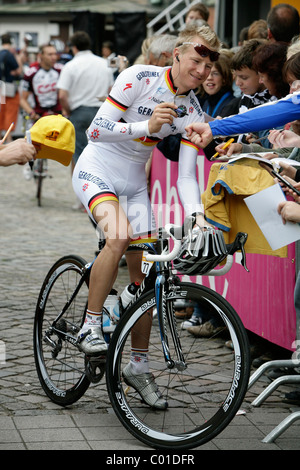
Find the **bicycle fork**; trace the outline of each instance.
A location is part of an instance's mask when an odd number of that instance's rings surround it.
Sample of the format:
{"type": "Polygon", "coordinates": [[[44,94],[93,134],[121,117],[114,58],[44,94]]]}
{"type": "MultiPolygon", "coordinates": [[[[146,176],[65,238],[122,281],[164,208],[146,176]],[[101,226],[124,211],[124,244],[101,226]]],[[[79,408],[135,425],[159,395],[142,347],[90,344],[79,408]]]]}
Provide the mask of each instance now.
{"type": "Polygon", "coordinates": [[[185,370],[187,366],[185,362],[178,334],[173,308],[172,302],[167,302],[169,291],[168,293],[166,278],[164,273],[157,274],[155,285],[155,294],[160,332],[161,341],[164,357],[168,368],[171,369],[175,368],[178,370],[185,370]],[[169,346],[168,331],[167,326],[169,326],[169,330],[173,341],[175,360],[171,356],[171,352],[169,346]]]}

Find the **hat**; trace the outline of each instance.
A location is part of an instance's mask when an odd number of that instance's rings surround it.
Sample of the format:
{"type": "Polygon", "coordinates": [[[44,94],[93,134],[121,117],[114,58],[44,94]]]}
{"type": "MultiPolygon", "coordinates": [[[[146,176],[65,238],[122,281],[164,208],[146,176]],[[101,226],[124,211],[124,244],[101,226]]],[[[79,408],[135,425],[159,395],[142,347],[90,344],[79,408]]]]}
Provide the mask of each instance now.
{"type": "Polygon", "coordinates": [[[72,123],[67,119],[61,115],[48,115],[41,118],[37,121],[35,123],[26,134],[28,143],[31,139],[31,143],[36,145],[38,149],[36,158],[52,159],[66,166],[70,164],[73,155],[75,151],[75,129],[72,123]]]}

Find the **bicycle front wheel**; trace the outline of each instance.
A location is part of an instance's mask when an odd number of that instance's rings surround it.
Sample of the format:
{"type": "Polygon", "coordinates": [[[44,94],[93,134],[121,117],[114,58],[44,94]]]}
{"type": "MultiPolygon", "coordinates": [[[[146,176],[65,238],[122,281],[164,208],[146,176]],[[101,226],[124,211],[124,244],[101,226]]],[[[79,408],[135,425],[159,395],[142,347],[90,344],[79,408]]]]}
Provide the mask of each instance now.
{"type": "Polygon", "coordinates": [[[161,332],[157,315],[152,318],[151,311],[156,308],[154,291],[146,293],[133,305],[120,321],[112,337],[107,360],[107,385],[112,405],[120,421],[136,438],[152,447],[160,449],[190,449],[200,446],[217,436],[232,420],[242,403],[248,385],[250,366],[249,349],[247,335],[242,323],[235,311],[225,299],[209,288],[187,283],[180,283],[177,290],[167,296],[167,308],[174,310],[179,300],[194,308],[198,307],[210,317],[215,326],[210,337],[196,337],[181,327],[181,321],[175,319],[179,341],[174,341],[168,325],[164,321],[164,327],[167,331],[171,360],[167,365],[162,352],[161,332]],[[131,334],[142,320],[145,332],[147,320],[151,329],[149,344],[149,367],[161,392],[169,404],[165,411],[152,409],[142,402],[139,394],[133,388],[129,389],[122,379],[122,369],[129,363],[131,350],[131,334]],[[231,340],[233,349],[228,349],[225,345],[226,340],[231,340]],[[178,354],[178,343],[182,354],[178,354]]]}
{"type": "Polygon", "coordinates": [[[39,207],[41,206],[42,188],[42,184],[44,176],[43,175],[43,170],[44,166],[43,159],[38,159],[36,163],[36,167],[34,170],[34,177],[36,180],[37,185],[36,192],[37,202],[39,207]]]}
{"type": "Polygon", "coordinates": [[[88,292],[88,279],[83,278],[86,262],[78,256],[71,255],[62,258],[55,263],[47,275],[41,289],[36,308],[34,323],[34,352],[37,371],[40,382],[47,396],[55,403],[62,406],[70,405],[79,399],[89,387],[90,383],[85,373],[84,356],[75,345],[77,334],[81,327],[86,307],[88,292]],[[82,280],[81,288],[74,294],[75,290],[78,286],[82,280]]]}

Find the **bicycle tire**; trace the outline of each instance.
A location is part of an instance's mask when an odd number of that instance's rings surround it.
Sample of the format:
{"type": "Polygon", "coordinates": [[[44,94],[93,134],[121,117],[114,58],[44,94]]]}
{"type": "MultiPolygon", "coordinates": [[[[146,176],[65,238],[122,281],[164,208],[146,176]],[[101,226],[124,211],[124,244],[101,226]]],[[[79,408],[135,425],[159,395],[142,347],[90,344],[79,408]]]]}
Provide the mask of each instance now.
{"type": "Polygon", "coordinates": [[[88,288],[88,282],[85,281],[73,301],[63,315],[54,329],[52,327],[54,321],[72,294],[83,274],[83,269],[86,264],[85,260],[75,255],[69,255],[58,260],[49,271],[43,283],[37,302],[34,323],[34,330],[33,341],[35,362],[38,375],[41,385],[47,396],[55,403],[62,406],[70,405],[80,399],[89,387],[90,383],[85,373],[85,358],[75,345],[76,335],[82,324],[86,307],[88,288]],[[65,336],[66,332],[69,336],[69,342],[65,336]]]}
{"type": "MultiPolygon", "coordinates": [[[[154,375],[160,391],[169,403],[166,411],[154,410],[141,402],[140,397],[134,389],[129,390],[122,378],[122,368],[128,363],[130,354],[130,334],[139,319],[148,314],[149,308],[155,307],[154,291],[146,293],[132,306],[120,321],[112,337],[107,359],[106,380],[112,406],[118,418],[127,430],[139,440],[152,448],[180,450],[196,448],[211,440],[225,429],[235,416],[243,401],[247,389],[250,371],[250,359],[248,339],[244,326],[234,309],[223,297],[212,290],[203,286],[186,283],[180,283],[176,292],[169,295],[167,301],[169,307],[174,308],[174,302],[181,300],[197,303],[209,313],[222,322],[217,333],[211,338],[203,338],[195,337],[179,327],[180,320],[176,320],[178,333],[187,365],[185,370],[168,369],[163,356],[157,318],[153,318],[149,347],[149,369],[154,375]],[[225,347],[226,338],[231,339],[233,343],[233,351],[225,347]]],[[[171,334],[168,334],[169,346],[172,350],[171,334]]]]}

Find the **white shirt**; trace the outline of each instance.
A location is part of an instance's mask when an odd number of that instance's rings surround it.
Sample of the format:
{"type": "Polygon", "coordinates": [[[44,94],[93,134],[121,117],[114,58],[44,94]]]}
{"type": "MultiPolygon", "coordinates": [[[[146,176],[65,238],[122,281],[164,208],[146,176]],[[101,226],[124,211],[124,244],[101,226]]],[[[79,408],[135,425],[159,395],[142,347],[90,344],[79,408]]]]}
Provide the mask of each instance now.
{"type": "Polygon", "coordinates": [[[80,106],[99,107],[107,96],[114,82],[112,71],[108,69],[106,60],[94,54],[89,50],[78,52],[73,59],[66,63],[63,68],[56,88],[68,91],[69,106],[72,111],[80,106]]]}

